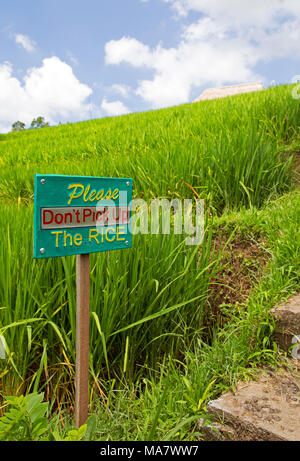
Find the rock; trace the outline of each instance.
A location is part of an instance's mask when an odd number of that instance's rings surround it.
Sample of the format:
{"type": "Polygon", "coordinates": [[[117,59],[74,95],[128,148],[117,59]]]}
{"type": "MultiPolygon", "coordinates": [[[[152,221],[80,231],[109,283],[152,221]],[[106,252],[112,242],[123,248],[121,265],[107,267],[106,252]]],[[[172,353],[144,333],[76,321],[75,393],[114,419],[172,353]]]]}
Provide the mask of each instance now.
{"type": "Polygon", "coordinates": [[[239,383],[235,393],[229,391],[219,398],[208,403],[207,409],[216,422],[203,429],[209,440],[222,440],[261,441],[300,441],[300,366],[294,369],[295,375],[289,371],[281,370],[271,376],[267,372],[262,372],[257,381],[239,383]],[[212,433],[220,435],[212,439],[212,433]]]}
{"type": "Polygon", "coordinates": [[[221,424],[217,422],[207,424],[207,421],[203,418],[199,420],[198,427],[201,434],[205,439],[207,441],[231,441],[235,439],[236,435],[235,431],[232,427],[225,424],[221,424]]]}
{"type": "Polygon", "coordinates": [[[298,293],[290,298],[287,302],[276,307],[271,312],[274,316],[276,323],[275,335],[275,339],[278,343],[281,348],[287,351],[291,348],[291,346],[297,342],[297,338],[293,339],[295,336],[299,336],[299,344],[300,342],[300,294],[298,293]]]}
{"type": "Polygon", "coordinates": [[[226,86],[218,88],[208,88],[193,102],[197,102],[205,100],[217,99],[240,94],[258,91],[264,90],[263,84],[259,82],[257,83],[249,83],[236,85],[226,86]]]}

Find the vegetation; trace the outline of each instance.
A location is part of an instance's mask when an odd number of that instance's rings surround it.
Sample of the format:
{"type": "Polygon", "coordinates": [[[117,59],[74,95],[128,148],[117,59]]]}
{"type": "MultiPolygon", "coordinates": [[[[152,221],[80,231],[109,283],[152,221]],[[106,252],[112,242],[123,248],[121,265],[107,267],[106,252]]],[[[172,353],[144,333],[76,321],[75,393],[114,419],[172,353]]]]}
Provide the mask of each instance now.
{"type": "MultiPolygon", "coordinates": [[[[45,121],[44,117],[39,116],[31,122],[31,129],[33,129],[49,127],[49,123],[45,121]]],[[[19,121],[17,121],[13,123],[12,128],[12,132],[17,132],[25,130],[26,123],[19,121]]]]}
{"type": "Polygon", "coordinates": [[[40,117],[38,117],[32,121],[31,126],[31,128],[35,129],[40,128],[44,128],[49,126],[49,123],[45,121],[44,117],[38,116],[40,117]]]}
{"type": "Polygon", "coordinates": [[[43,441],[47,440],[66,441],[77,441],[82,440],[84,436],[90,436],[94,418],[90,418],[87,423],[77,430],[70,430],[63,439],[57,431],[49,432],[48,425],[48,420],[46,416],[48,408],[48,402],[43,403],[44,394],[31,393],[25,396],[13,397],[8,397],[5,403],[10,408],[0,420],[0,441],[43,441]],[[89,426],[89,432],[87,430],[89,426]]]}
{"type": "Polygon", "coordinates": [[[29,395],[43,392],[50,420],[48,431],[40,435],[51,439],[51,432],[63,438],[72,430],[75,348],[75,257],[34,261],[32,257],[33,181],[35,173],[77,174],[81,175],[134,177],[134,196],[149,199],[158,197],[177,198],[201,197],[206,200],[206,224],[203,244],[199,247],[185,247],[183,235],[135,235],[132,250],[91,255],[90,362],[90,412],[96,415],[95,429],[89,436],[96,440],[194,440],[198,437],[197,420],[204,415],[206,402],[251,373],[266,362],[275,365],[282,359],[272,340],[274,324],[269,312],[276,302],[299,289],[299,192],[295,185],[295,158],[300,149],[300,102],[291,98],[291,86],[281,86],[262,92],[157,111],[10,134],[0,137],[1,180],[0,185],[0,335],[4,338],[7,358],[0,361],[1,397],[29,395]],[[264,268],[257,262],[256,267],[241,259],[252,288],[243,301],[220,300],[212,295],[227,285],[226,275],[231,263],[223,257],[233,239],[250,240],[268,256],[264,268]]]}
{"type": "Polygon", "coordinates": [[[22,121],[18,121],[14,123],[13,123],[12,127],[12,131],[14,132],[18,132],[24,130],[25,128],[25,123],[21,122],[22,121]]]}
{"type": "Polygon", "coordinates": [[[10,133],[1,140],[0,157],[2,180],[0,186],[0,197],[7,200],[28,201],[33,193],[33,178],[35,173],[133,177],[135,195],[146,199],[161,197],[193,197],[194,193],[188,185],[192,186],[201,198],[206,199],[207,206],[220,213],[227,209],[254,206],[260,207],[267,200],[287,191],[291,183],[293,155],[284,156],[284,145],[299,133],[299,101],[291,98],[291,86],[283,86],[256,93],[218,100],[185,105],[169,109],[65,125],[39,130],[26,130],[21,133],[10,133]]]}

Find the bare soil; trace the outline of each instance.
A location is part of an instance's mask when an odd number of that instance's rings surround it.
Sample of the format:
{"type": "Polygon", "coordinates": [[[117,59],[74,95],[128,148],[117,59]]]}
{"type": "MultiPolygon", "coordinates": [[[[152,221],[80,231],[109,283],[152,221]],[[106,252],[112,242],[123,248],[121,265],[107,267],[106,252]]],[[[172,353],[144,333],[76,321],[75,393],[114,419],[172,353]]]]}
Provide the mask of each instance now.
{"type": "MultiPolygon", "coordinates": [[[[222,268],[218,276],[213,279],[213,283],[210,294],[209,303],[213,314],[218,315],[220,308],[225,304],[229,304],[244,303],[249,295],[251,288],[266,266],[270,256],[264,248],[262,242],[256,242],[249,236],[236,235],[232,241],[228,244],[223,253],[221,264],[222,268]]],[[[215,249],[216,254],[222,252],[228,238],[226,235],[216,237],[214,241],[215,249]]]]}

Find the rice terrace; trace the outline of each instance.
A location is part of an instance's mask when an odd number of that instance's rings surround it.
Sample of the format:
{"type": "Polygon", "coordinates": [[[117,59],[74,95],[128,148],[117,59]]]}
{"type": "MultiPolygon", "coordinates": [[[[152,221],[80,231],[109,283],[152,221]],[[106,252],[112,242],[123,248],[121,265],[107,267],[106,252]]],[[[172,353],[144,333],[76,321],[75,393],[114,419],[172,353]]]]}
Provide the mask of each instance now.
{"type": "MultiPolygon", "coordinates": [[[[277,85],[261,91],[175,106],[170,108],[10,133],[0,135],[0,238],[0,330],[2,353],[0,364],[0,440],[64,440],[131,441],[201,441],[224,438],[259,440],[276,438],[270,426],[268,430],[259,428],[267,410],[255,408],[262,401],[246,396],[242,402],[249,414],[258,411],[257,434],[247,428],[245,415],[240,416],[238,427],[228,428],[219,416],[230,414],[214,403],[225,395],[232,397],[241,384],[255,383],[260,373],[266,373],[266,386],[272,387],[271,379],[277,379],[277,373],[297,373],[297,361],[291,354],[298,342],[288,342],[286,350],[278,341],[277,319],[272,310],[299,293],[300,240],[299,236],[300,208],[299,183],[300,121],[299,99],[292,97],[294,85],[277,85]],[[34,179],[36,174],[112,178],[132,178],[132,197],[148,204],[147,215],[151,213],[150,204],[153,199],[204,201],[203,239],[198,244],[186,245],[184,233],[173,233],[176,213],[171,208],[171,232],[148,232],[133,234],[131,248],[90,254],[90,289],[88,381],[89,388],[87,424],[74,428],[76,340],[76,255],[39,259],[33,259],[34,179]],[[27,431],[21,431],[18,421],[23,421],[27,431]],[[35,408],[36,421],[28,408],[35,408]]],[[[75,219],[76,211],[71,216],[45,214],[45,226],[66,219],[75,219]]],[[[73,197],[86,193],[86,199],[91,195],[83,189],[73,189],[73,197]]],[[[96,220],[88,210],[84,219],[96,220]]],[[[298,437],[290,431],[286,439],[298,437]]]]}

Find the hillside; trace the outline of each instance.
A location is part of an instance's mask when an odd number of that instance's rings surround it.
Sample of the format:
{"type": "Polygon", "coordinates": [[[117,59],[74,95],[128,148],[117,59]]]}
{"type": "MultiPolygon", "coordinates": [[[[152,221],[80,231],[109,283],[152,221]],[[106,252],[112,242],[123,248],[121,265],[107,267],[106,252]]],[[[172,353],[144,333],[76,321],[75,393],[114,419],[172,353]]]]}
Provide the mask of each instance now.
{"type": "Polygon", "coordinates": [[[288,189],[290,182],[291,163],[289,158],[278,158],[278,150],[284,150],[284,144],[298,135],[300,115],[299,103],[291,97],[291,86],[283,86],[252,94],[236,96],[215,101],[209,101],[156,111],[66,125],[3,135],[0,142],[0,157],[1,173],[0,198],[27,200],[33,193],[33,174],[38,173],[49,173],[133,177],[135,195],[147,198],[162,196],[175,197],[186,197],[192,193],[185,183],[190,185],[219,212],[226,208],[254,205],[260,207],[264,200],[288,189]]]}
{"type": "Polygon", "coordinates": [[[300,198],[297,182],[296,158],[300,148],[300,104],[291,95],[291,86],[280,86],[264,91],[212,101],[207,101],[156,111],[0,135],[0,334],[6,343],[6,359],[0,361],[0,400],[6,396],[42,391],[50,407],[50,427],[58,427],[63,434],[69,426],[73,413],[76,308],[75,257],[33,260],[33,186],[35,173],[132,177],[134,196],[150,200],[157,197],[205,199],[206,224],[203,244],[187,248],[181,235],[134,235],[133,249],[91,255],[90,356],[90,412],[98,416],[94,440],[194,440],[199,438],[196,421],[206,413],[206,403],[251,374],[263,363],[278,363],[285,359],[273,341],[274,323],[269,313],[276,303],[299,289],[299,220],[300,198]]]}

